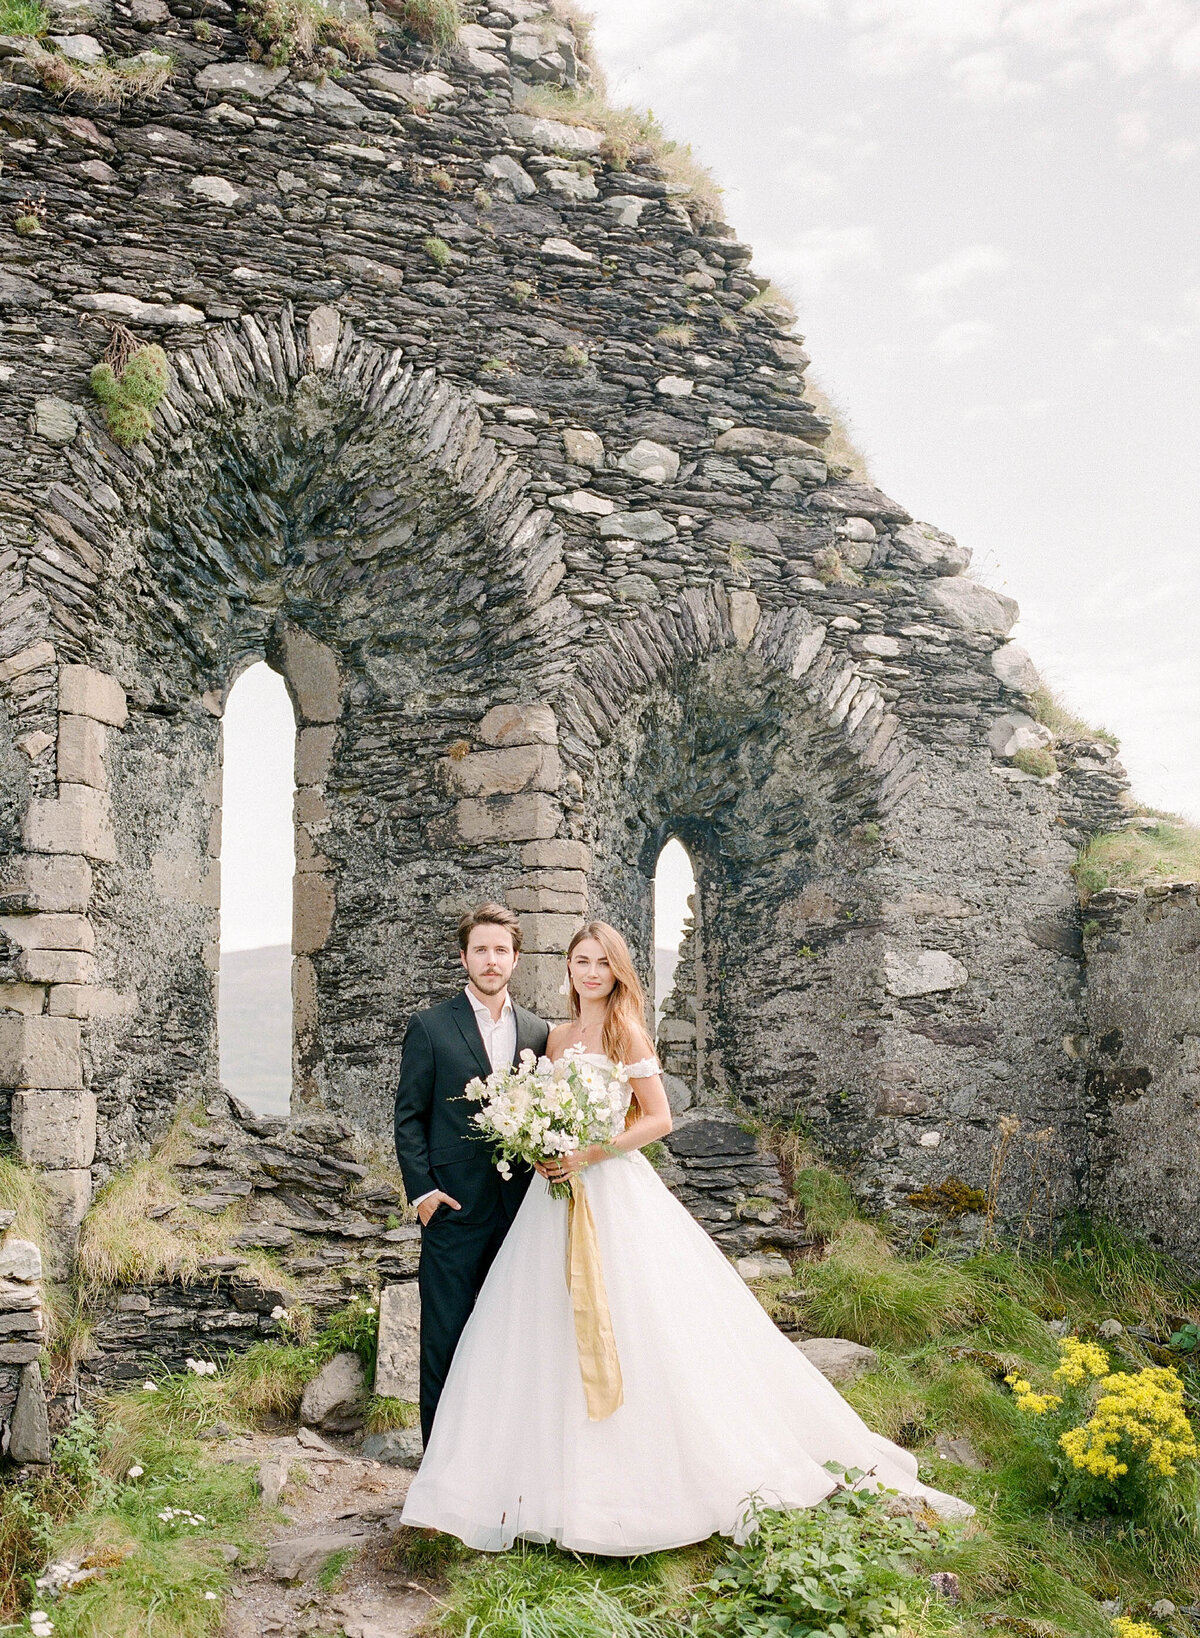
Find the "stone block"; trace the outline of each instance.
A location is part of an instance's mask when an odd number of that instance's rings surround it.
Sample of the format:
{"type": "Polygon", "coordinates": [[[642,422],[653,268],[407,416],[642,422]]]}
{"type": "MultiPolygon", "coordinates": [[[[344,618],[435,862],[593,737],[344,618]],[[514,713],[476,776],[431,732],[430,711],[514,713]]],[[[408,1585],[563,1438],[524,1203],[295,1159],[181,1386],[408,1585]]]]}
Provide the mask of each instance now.
{"type": "Polygon", "coordinates": [[[480,721],[477,735],[485,745],[496,747],[536,744],[556,745],[558,736],[557,723],[553,710],[548,705],[534,704],[506,704],[491,708],[480,721]]]}
{"type": "Polygon", "coordinates": [[[123,727],[128,715],[125,691],[115,678],[90,666],[73,664],[59,667],[59,713],[81,715],[110,726],[123,727]]]}
{"type": "Polygon", "coordinates": [[[1011,758],[1022,750],[1046,748],[1054,744],[1054,736],[1049,728],[1021,712],[1010,712],[996,719],[988,733],[988,745],[993,754],[1000,758],[1011,758]]]}
{"type": "Polygon", "coordinates": [[[355,1551],[366,1545],[370,1537],[347,1530],[336,1533],[283,1538],[275,1541],[268,1550],[266,1561],[266,1574],[283,1583],[299,1583],[314,1579],[335,1556],[355,1551]]]}
{"type": "Polygon", "coordinates": [[[567,460],[573,464],[599,470],[603,468],[605,463],[605,454],[603,441],[597,433],[585,429],[565,428],[562,434],[564,450],[567,460]]]}
{"type": "Polygon", "coordinates": [[[52,1016],[62,1016],[80,1019],[99,1019],[130,1016],[136,1007],[135,997],[123,994],[111,988],[83,983],[60,983],[54,984],[48,991],[49,1001],[47,1009],[52,1016]]]}
{"type": "Polygon", "coordinates": [[[51,1459],[50,1432],[44,1386],[40,1366],[35,1362],[29,1362],[22,1367],[18,1393],[12,1421],[8,1454],[11,1460],[18,1463],[47,1464],[51,1459]]]}
{"type": "Polygon", "coordinates": [[[536,912],[521,916],[523,950],[532,954],[543,953],[564,957],[568,943],[580,925],[580,918],[574,915],[536,912]]]}
{"type": "Polygon", "coordinates": [[[0,1084],[7,1087],[56,1090],[82,1087],[80,1023],[73,1019],[22,1015],[6,1011],[0,1015],[0,1084]]]}
{"type": "Polygon", "coordinates": [[[839,1386],[851,1383],[863,1375],[879,1368],[879,1356],[873,1349],[842,1338],[810,1338],[796,1342],[796,1347],[829,1381],[839,1386]]]}
{"type": "Polygon", "coordinates": [[[331,811],[323,790],[317,785],[301,786],[296,789],[293,802],[293,815],[297,824],[309,827],[326,827],[331,819],[331,811]]]}
{"type": "MultiPolygon", "coordinates": [[[[362,1442],[361,1455],[363,1459],[415,1470],[420,1467],[424,1448],[419,1427],[412,1427],[389,1430],[381,1434],[370,1435],[362,1442]]],[[[382,1634],[385,1628],[371,1629],[382,1634]]]]}
{"type": "Polygon", "coordinates": [[[562,812],[560,804],[547,794],[537,792],[486,799],[464,798],[455,805],[455,822],[458,836],[465,843],[538,840],[551,838],[559,826],[562,812]]]}
{"type": "Polygon", "coordinates": [[[510,988],[515,1000],[547,1021],[561,1021],[569,1015],[568,999],[562,988],[566,975],[565,961],[561,952],[557,954],[522,953],[512,977],[510,988]]]}
{"type": "Polygon", "coordinates": [[[364,1378],[362,1366],[356,1354],[343,1352],[334,1356],[305,1387],[298,1416],[301,1424],[333,1432],[349,1432],[362,1426],[364,1418],[364,1378]]]}
{"type": "Polygon", "coordinates": [[[335,896],[332,880],[327,876],[316,871],[297,872],[293,879],[293,920],[292,949],[294,955],[309,955],[323,948],[332,928],[335,906],[335,896]]]}
{"type": "Polygon", "coordinates": [[[0,685],[6,684],[31,671],[53,665],[56,660],[56,653],[51,643],[43,640],[33,644],[0,662],[0,685]]]}
{"type": "Polygon", "coordinates": [[[70,912],[47,912],[15,916],[0,916],[0,932],[22,950],[58,950],[91,951],[94,946],[94,931],[87,916],[70,912]]]}
{"type": "Polygon", "coordinates": [[[92,787],[75,784],[62,784],[57,799],[36,798],[30,801],[25,817],[23,829],[24,845],[33,852],[76,855],[104,862],[115,862],[118,856],[110,806],[105,796],[92,787]]]}
{"type": "Polygon", "coordinates": [[[82,912],[89,906],[92,884],[91,867],[85,857],[66,855],[22,854],[6,862],[0,880],[0,898],[24,897],[29,911],[56,912],[82,912]]]}
{"type": "Polygon", "coordinates": [[[510,908],[519,913],[558,913],[582,918],[587,911],[587,892],[576,890],[561,890],[533,885],[513,887],[506,892],[505,899],[510,908]]]}
{"type": "Polygon", "coordinates": [[[928,524],[914,523],[894,530],[888,554],[888,562],[900,568],[947,577],[957,576],[965,571],[971,560],[971,549],[959,545],[950,535],[928,524]]]}
{"type": "Polygon", "coordinates": [[[942,577],[929,582],[929,596],[932,602],[958,625],[972,631],[1005,637],[1019,618],[1019,606],[1015,600],[964,577],[942,577]]]}
{"type": "Polygon", "coordinates": [[[295,769],[295,782],[298,787],[320,785],[326,778],[331,767],[333,750],[337,732],[336,726],[327,725],[302,728],[296,736],[295,769]]]}
{"type": "Polygon", "coordinates": [[[920,949],[905,951],[886,951],[883,958],[886,989],[890,995],[903,998],[959,988],[968,981],[969,974],[965,966],[947,951],[932,949],[920,949]]]}
{"type": "Polygon", "coordinates": [[[336,307],[314,307],[308,318],[308,352],[314,370],[327,370],[332,368],[334,359],[337,354],[338,338],[341,332],[342,322],[336,307]]]}
{"type": "Polygon", "coordinates": [[[416,1281],[408,1281],[382,1287],[379,1306],[378,1351],[374,1388],[375,1395],[416,1403],[419,1396],[420,1299],[416,1281]]]}
{"type": "Polygon", "coordinates": [[[43,949],[23,951],[18,963],[18,969],[22,978],[31,983],[60,984],[90,984],[95,978],[95,959],[89,952],[43,949]]]}
{"type": "Polygon", "coordinates": [[[27,1165],[53,1169],[89,1167],[94,1159],[96,1140],[96,1099],[91,1093],[80,1091],[19,1091],[13,1094],[11,1119],[14,1139],[22,1161],[27,1165]]]}
{"type": "Polygon", "coordinates": [[[754,637],[760,618],[760,604],[755,594],[748,590],[734,590],[729,595],[731,625],[737,646],[741,649],[746,649],[754,637]]]}
{"type": "MultiPolygon", "coordinates": [[[[340,715],[342,681],[336,655],[332,649],[300,628],[290,627],[283,632],[280,642],[283,673],[290,687],[300,721],[304,724],[334,723],[340,715]]],[[[330,310],[316,309],[310,317],[310,332],[317,313],[330,310]]]]}
{"type": "Polygon", "coordinates": [[[50,1169],[42,1173],[41,1180],[47,1203],[50,1236],[45,1249],[48,1279],[59,1280],[65,1278],[70,1270],[80,1225],[91,1201],[92,1181],[90,1169],[50,1169]]]}
{"type": "Polygon", "coordinates": [[[476,752],[457,759],[449,758],[445,761],[450,782],[455,790],[465,796],[482,797],[509,795],[532,790],[557,792],[562,776],[561,760],[554,745],[536,744],[514,744],[504,749],[476,752]]]}
{"type": "Polygon", "coordinates": [[[1031,657],[1021,645],[1011,640],[994,649],[991,658],[992,671],[1005,687],[1022,694],[1032,694],[1042,686],[1042,680],[1031,657]]]}
{"type": "Polygon", "coordinates": [[[533,840],[522,848],[520,857],[523,865],[536,869],[562,869],[589,873],[592,865],[591,849],[584,843],[568,839],[550,838],[533,840]]]}
{"type": "Polygon", "coordinates": [[[107,734],[105,723],[90,716],[60,714],[58,726],[57,759],[57,776],[60,781],[106,789],[108,784],[105,757],[107,734]]]}
{"type": "Polygon", "coordinates": [[[45,1009],[47,993],[45,986],[19,982],[7,982],[0,984],[0,1011],[10,1012],[31,1016],[41,1014],[45,1009]]]}
{"type": "Polygon", "coordinates": [[[39,1281],[42,1277],[43,1269],[41,1252],[36,1243],[22,1239],[5,1237],[0,1242],[0,1279],[29,1283],[39,1281]]]}

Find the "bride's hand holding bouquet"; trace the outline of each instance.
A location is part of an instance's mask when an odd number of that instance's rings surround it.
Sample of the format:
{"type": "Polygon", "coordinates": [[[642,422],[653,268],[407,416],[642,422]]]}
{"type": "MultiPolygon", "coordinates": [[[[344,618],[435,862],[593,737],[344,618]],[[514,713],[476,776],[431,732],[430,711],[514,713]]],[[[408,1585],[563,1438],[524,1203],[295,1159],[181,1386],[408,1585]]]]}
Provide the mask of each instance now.
{"type": "Polygon", "coordinates": [[[567,1198],[571,1192],[570,1175],[611,1151],[611,1143],[623,1127],[629,1096],[628,1073],[623,1064],[609,1070],[589,1061],[582,1049],[569,1048],[555,1064],[526,1049],[515,1067],[493,1071],[486,1079],[477,1077],[465,1086],[464,1096],[482,1105],[471,1119],[493,1142],[499,1152],[497,1168],[505,1179],[511,1177],[513,1161],[531,1164],[545,1177],[555,1198],[567,1198]]]}

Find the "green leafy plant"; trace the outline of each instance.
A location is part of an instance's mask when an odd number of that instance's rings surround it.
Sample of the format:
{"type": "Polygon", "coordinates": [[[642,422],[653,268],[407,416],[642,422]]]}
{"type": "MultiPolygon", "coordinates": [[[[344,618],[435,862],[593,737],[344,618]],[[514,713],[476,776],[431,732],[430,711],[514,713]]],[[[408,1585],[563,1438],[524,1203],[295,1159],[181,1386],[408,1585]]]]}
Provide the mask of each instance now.
{"type": "Polygon", "coordinates": [[[766,1509],[756,1512],[756,1528],[744,1546],[730,1548],[703,1590],[709,1595],[694,1621],[693,1630],[700,1635],[734,1634],[743,1638],[899,1638],[910,1609],[904,1590],[916,1560],[939,1545],[936,1531],[904,1514],[892,1515],[879,1495],[853,1488],[864,1475],[852,1469],[845,1472],[845,1486],[815,1507],[794,1512],[766,1509]]]}
{"type": "Polygon", "coordinates": [[[390,10],[406,31],[437,50],[447,49],[454,45],[462,20],[459,0],[397,0],[390,10]]]}
{"type": "Polygon", "coordinates": [[[330,50],[340,50],[355,61],[371,58],[378,54],[374,25],[354,18],[344,17],[321,4],[321,0],[249,0],[236,16],[237,25],[247,39],[248,55],[271,66],[325,64],[338,59],[329,57],[330,50]]]}
{"type": "Polygon", "coordinates": [[[169,366],[166,354],[160,346],[151,343],[129,352],[119,370],[106,360],[96,364],[90,376],[92,391],[104,407],[107,424],[115,440],[125,448],[143,439],[152,428],[152,411],[162,398],[169,384],[169,366]]]}
{"type": "Polygon", "coordinates": [[[1200,1326],[1193,1322],[1188,1322],[1182,1326],[1169,1337],[1169,1346],[1178,1352],[1189,1354],[1200,1352],[1200,1326]]]}
{"type": "Polygon", "coordinates": [[[434,265],[443,270],[450,265],[452,258],[451,248],[445,240],[436,236],[426,236],[423,241],[423,249],[434,265]]]}

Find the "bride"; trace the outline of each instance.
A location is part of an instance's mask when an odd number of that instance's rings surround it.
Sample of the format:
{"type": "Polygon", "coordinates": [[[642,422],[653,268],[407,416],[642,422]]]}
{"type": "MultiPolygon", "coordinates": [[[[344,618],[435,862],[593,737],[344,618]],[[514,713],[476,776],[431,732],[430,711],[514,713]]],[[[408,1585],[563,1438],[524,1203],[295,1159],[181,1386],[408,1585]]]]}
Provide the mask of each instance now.
{"type": "Polygon", "coordinates": [[[671,1114],[646,1026],[642,991],[627,945],[615,928],[597,920],[578,930],[567,951],[570,1020],[552,1030],[546,1048],[551,1061],[575,1047],[601,1065],[627,1064],[632,1093],[625,1129],[614,1141],[540,1165],[458,1343],[425,1455],[403,1509],[403,1523],[446,1531],[477,1550],[507,1550],[517,1538],[595,1554],[634,1555],[683,1546],[721,1533],[744,1537],[751,1506],[810,1507],[838,1487],[827,1461],[872,1474],[875,1483],[940,1504],[949,1500],[919,1483],[915,1457],[872,1432],[829,1382],[776,1327],[723,1254],[661,1181],[640,1150],[671,1131],[671,1114]],[[589,1420],[567,1279],[568,1203],[550,1194],[549,1181],[579,1172],[595,1226],[624,1398],[603,1420],[589,1420]]]}

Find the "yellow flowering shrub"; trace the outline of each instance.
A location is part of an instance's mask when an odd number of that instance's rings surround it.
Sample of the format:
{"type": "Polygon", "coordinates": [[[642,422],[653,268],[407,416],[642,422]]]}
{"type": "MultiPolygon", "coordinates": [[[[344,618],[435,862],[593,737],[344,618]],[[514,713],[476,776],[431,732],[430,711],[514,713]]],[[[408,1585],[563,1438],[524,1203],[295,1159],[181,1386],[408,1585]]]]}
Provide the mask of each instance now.
{"type": "MultiPolygon", "coordinates": [[[[1060,1362],[1053,1375],[1063,1386],[1063,1394],[1038,1392],[1018,1371],[1005,1377],[1019,1409],[1042,1422],[1036,1439],[1059,1471],[1058,1501],[1084,1513],[1098,1511],[1138,1512],[1150,1504],[1155,1491],[1178,1474],[1180,1465],[1200,1459],[1200,1446],[1186,1412],[1183,1381],[1174,1369],[1151,1366],[1136,1372],[1112,1371],[1106,1350],[1073,1336],[1059,1342],[1060,1362]]],[[[1119,1638],[1145,1638],[1131,1629],[1119,1638]]]]}
{"type": "Polygon", "coordinates": [[[1091,1379],[1100,1379],[1109,1373],[1109,1359],[1104,1349],[1097,1344],[1084,1341],[1076,1337],[1068,1337],[1059,1341],[1060,1363],[1053,1375],[1069,1387],[1081,1387],[1091,1379]]]}
{"type": "Polygon", "coordinates": [[[1127,1617],[1116,1617],[1113,1622],[1114,1638],[1163,1638],[1158,1629],[1148,1623],[1137,1621],[1127,1617]]]}
{"type": "Polygon", "coordinates": [[[1013,1372],[1004,1377],[1005,1383],[1011,1387],[1017,1404],[1020,1409],[1031,1414],[1043,1415],[1062,1404],[1061,1396],[1049,1393],[1039,1394],[1033,1389],[1029,1381],[1013,1372]]]}
{"type": "Polygon", "coordinates": [[[1141,1457],[1162,1477],[1174,1476],[1179,1462],[1197,1458],[1200,1449],[1184,1408],[1184,1386],[1176,1370],[1151,1366],[1134,1374],[1123,1372],[1103,1376],[1090,1420],[1062,1434],[1058,1442],[1077,1468],[1098,1478],[1114,1481],[1129,1471],[1129,1462],[1120,1458],[1124,1451],[1141,1457]]]}

